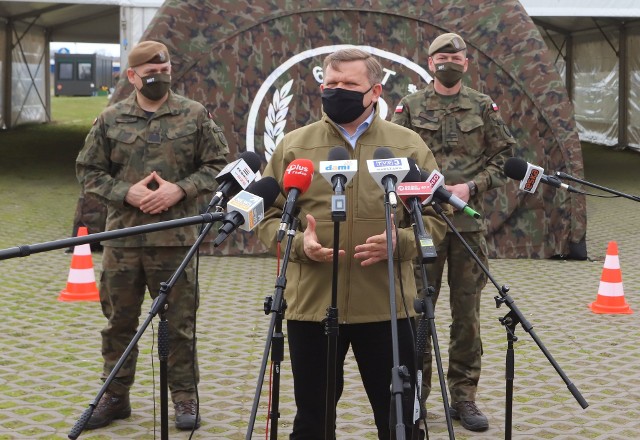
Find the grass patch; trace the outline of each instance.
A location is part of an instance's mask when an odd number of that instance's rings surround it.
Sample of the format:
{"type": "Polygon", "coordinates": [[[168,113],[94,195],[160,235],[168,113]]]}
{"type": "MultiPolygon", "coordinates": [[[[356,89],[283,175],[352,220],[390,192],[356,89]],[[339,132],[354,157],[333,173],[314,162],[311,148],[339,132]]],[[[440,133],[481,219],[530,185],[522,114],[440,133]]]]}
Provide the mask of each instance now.
{"type": "Polygon", "coordinates": [[[94,120],[108,104],[108,96],[82,97],[61,97],[52,97],[51,102],[53,123],[71,126],[90,127],[94,120]]]}
{"type": "Polygon", "coordinates": [[[107,105],[107,97],[58,97],[52,99],[52,112],[53,122],[44,124],[26,124],[0,133],[0,171],[3,176],[13,178],[28,174],[32,176],[36,174],[36,179],[48,179],[53,176],[57,182],[59,178],[75,180],[75,159],[95,118],[107,105]],[[27,170],[37,171],[37,173],[26,173],[27,170]]]}

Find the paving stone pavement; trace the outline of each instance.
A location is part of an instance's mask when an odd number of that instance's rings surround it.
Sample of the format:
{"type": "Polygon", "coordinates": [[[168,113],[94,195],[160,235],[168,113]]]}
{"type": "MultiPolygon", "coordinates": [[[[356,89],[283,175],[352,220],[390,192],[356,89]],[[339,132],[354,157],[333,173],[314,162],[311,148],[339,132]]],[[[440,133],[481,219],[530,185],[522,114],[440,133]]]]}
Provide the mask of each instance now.
{"type": "MultiPolygon", "coordinates": [[[[499,285],[508,284],[515,303],[532,325],[536,335],[590,406],[583,410],[531,335],[517,325],[514,347],[515,369],[512,430],[514,439],[640,439],[640,298],[640,240],[637,204],[629,200],[588,198],[588,261],[536,260],[491,260],[489,269],[499,285]],[[618,241],[626,301],[636,313],[629,315],[596,315],[587,306],[596,296],[608,240],[618,241]]],[[[58,250],[0,261],[0,439],[64,439],[99,391],[101,363],[99,333],[105,322],[97,302],[59,302],[56,297],[66,284],[72,255],[58,250]]],[[[192,438],[209,439],[245,439],[271,317],[263,313],[263,300],[274,293],[277,261],[271,257],[200,257],[201,304],[197,329],[201,380],[199,391],[203,424],[192,438]]],[[[78,189],[73,179],[48,179],[11,172],[0,175],[0,249],[68,238],[78,189]],[[44,194],[35,197],[37,187],[44,194]]],[[[496,288],[487,284],[482,301],[483,371],[478,394],[478,405],[489,417],[490,429],[483,433],[471,433],[454,421],[455,439],[505,439],[505,382],[506,330],[497,320],[508,312],[506,306],[495,308],[496,288]]],[[[137,381],[132,391],[133,416],[103,429],[83,432],[82,439],[139,439],[160,438],[159,371],[156,349],[157,318],[141,337],[137,381]]],[[[375,439],[375,428],[354,361],[348,356],[345,389],[337,414],[338,439],[375,439]]],[[[586,175],[592,182],[638,195],[636,180],[640,154],[622,153],[614,157],[592,148],[585,152],[586,175]]],[[[278,438],[287,438],[294,415],[290,369],[286,352],[282,373],[278,438]]],[[[436,375],[428,407],[428,424],[430,439],[449,439],[436,375]]],[[[449,319],[447,297],[444,291],[435,313],[438,335],[446,372],[449,319]]],[[[264,438],[268,398],[268,381],[263,385],[253,439],[264,438]]],[[[188,438],[190,434],[176,431],[171,420],[169,438],[188,438]]],[[[101,253],[92,254],[97,278],[101,269],[101,253]]],[[[142,320],[151,306],[146,300],[142,320]]]]}

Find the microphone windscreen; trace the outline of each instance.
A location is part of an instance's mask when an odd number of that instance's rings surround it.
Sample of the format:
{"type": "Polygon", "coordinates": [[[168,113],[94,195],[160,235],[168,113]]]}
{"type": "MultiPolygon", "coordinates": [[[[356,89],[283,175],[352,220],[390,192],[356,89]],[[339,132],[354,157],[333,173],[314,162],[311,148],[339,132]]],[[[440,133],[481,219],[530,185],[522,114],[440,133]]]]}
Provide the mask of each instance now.
{"type": "Polygon", "coordinates": [[[527,162],[522,159],[514,157],[510,157],[505,163],[504,168],[505,175],[510,178],[517,180],[522,180],[525,176],[527,172],[527,162]]]}
{"type": "Polygon", "coordinates": [[[405,177],[403,178],[402,182],[418,182],[422,180],[420,178],[421,176],[420,170],[415,161],[411,158],[407,158],[407,160],[409,164],[409,171],[405,177]]]}
{"type": "Polygon", "coordinates": [[[306,159],[297,159],[292,161],[286,169],[283,179],[283,184],[284,190],[288,192],[292,188],[296,188],[302,193],[306,192],[310,185],[313,177],[314,170],[313,161],[306,159]]]}
{"type": "Polygon", "coordinates": [[[340,146],[336,146],[330,150],[327,161],[333,161],[350,160],[350,156],[349,153],[345,147],[340,146]]]}
{"type": "Polygon", "coordinates": [[[243,159],[252,171],[255,173],[259,171],[261,166],[261,160],[259,155],[252,151],[245,151],[239,155],[239,159],[243,159]]]}
{"type": "Polygon", "coordinates": [[[377,160],[382,159],[394,158],[395,157],[391,150],[389,148],[385,147],[378,147],[374,152],[373,158],[377,160]]]}
{"type": "Polygon", "coordinates": [[[280,188],[277,180],[270,176],[266,176],[259,180],[253,182],[247,187],[246,191],[262,198],[263,200],[265,210],[272,206],[280,191],[280,188]]]}
{"type": "Polygon", "coordinates": [[[426,181],[428,178],[430,174],[428,171],[424,170],[420,170],[420,181],[426,181]]]}

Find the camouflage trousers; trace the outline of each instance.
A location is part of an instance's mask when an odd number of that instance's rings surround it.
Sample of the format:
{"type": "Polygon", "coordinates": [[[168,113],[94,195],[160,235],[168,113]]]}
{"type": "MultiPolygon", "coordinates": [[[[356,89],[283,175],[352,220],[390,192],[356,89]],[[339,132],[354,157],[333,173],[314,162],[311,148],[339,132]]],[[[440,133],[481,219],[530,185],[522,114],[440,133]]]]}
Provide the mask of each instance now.
{"type": "MultiPolygon", "coordinates": [[[[436,289],[433,298],[434,309],[440,292],[443,271],[446,263],[450,296],[451,321],[447,381],[452,403],[462,401],[474,400],[481,371],[482,346],[480,332],[480,302],[481,292],[487,281],[487,277],[454,234],[449,232],[437,247],[437,260],[432,264],[427,264],[427,282],[436,289]]],[[[460,233],[484,265],[488,267],[486,241],[482,232],[460,233]]],[[[432,364],[431,335],[429,334],[424,355],[423,370],[422,401],[426,401],[431,389],[432,364]]],[[[423,297],[421,270],[420,266],[415,264],[417,286],[423,297]]],[[[439,315],[435,314],[436,323],[439,315]]]]}
{"type": "MultiPolygon", "coordinates": [[[[102,330],[103,380],[109,375],[131,341],[137,330],[142,306],[148,288],[152,298],[158,297],[161,283],[169,280],[186,255],[188,248],[180,247],[146,247],[130,248],[105,246],[102,260],[103,270],[100,281],[100,298],[103,314],[108,320],[106,327],[102,330]]],[[[196,279],[194,260],[192,260],[169,293],[167,300],[168,307],[165,314],[169,330],[169,352],[167,366],[167,379],[173,402],[195,398],[195,388],[200,379],[196,353],[194,351],[194,328],[195,314],[199,304],[199,294],[196,279]]],[[[134,382],[138,351],[136,345],[118,372],[109,389],[116,394],[126,394],[134,382]]]]}

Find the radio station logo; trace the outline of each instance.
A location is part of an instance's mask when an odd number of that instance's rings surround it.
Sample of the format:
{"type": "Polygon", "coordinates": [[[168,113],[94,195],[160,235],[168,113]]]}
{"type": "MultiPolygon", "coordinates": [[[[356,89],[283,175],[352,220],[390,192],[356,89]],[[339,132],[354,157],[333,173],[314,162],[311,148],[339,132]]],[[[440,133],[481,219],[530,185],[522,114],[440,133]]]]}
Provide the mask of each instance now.
{"type": "Polygon", "coordinates": [[[357,162],[352,160],[347,160],[341,163],[331,163],[336,161],[331,161],[326,165],[322,169],[322,171],[328,172],[351,171],[357,171],[357,162]],[[355,166],[352,165],[352,162],[355,162],[355,166]]]}
{"type": "Polygon", "coordinates": [[[533,168],[524,186],[523,190],[528,192],[532,192],[535,187],[537,181],[541,171],[536,168],[533,168]]]}
{"type": "Polygon", "coordinates": [[[304,166],[294,161],[285,169],[285,173],[289,175],[301,175],[306,176],[313,173],[312,172],[307,166],[304,166]]]}

